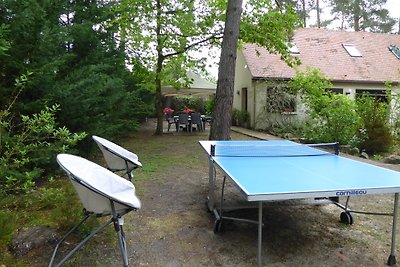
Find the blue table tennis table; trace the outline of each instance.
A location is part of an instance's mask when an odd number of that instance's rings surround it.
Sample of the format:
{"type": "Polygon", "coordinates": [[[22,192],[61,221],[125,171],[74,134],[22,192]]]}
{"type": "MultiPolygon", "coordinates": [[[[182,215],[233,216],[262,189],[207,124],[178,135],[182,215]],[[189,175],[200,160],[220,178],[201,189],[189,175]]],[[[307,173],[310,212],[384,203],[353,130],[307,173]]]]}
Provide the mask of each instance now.
{"type": "Polygon", "coordinates": [[[209,211],[213,212],[216,218],[214,228],[214,232],[220,231],[223,220],[235,220],[253,222],[258,224],[257,264],[262,267],[262,247],[263,201],[270,201],[315,198],[327,200],[344,210],[340,215],[341,222],[348,224],[353,224],[352,213],[361,213],[381,215],[388,215],[393,217],[392,225],[391,252],[386,263],[391,266],[396,264],[395,250],[398,201],[400,189],[400,173],[395,171],[343,157],[338,155],[338,144],[322,144],[306,145],[284,140],[273,140],[269,141],[198,141],[208,156],[209,162],[209,189],[207,206],[209,211]],[[258,221],[252,221],[242,218],[235,218],[223,216],[224,187],[226,178],[230,180],[244,198],[250,202],[258,202],[258,221]],[[349,197],[373,194],[390,194],[394,194],[393,213],[374,213],[366,211],[352,211],[348,206],[349,197]],[[216,206],[215,195],[217,167],[223,173],[223,179],[220,206],[216,206]],[[339,202],[339,197],[346,199],[345,206],[339,202]]]}

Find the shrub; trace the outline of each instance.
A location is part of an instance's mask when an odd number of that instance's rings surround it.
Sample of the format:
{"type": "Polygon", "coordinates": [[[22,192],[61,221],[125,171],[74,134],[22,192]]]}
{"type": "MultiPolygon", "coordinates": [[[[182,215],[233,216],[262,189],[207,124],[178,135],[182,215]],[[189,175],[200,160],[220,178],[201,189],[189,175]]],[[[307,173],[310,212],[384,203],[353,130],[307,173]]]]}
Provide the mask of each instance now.
{"type": "Polygon", "coordinates": [[[389,151],[393,143],[393,138],[390,127],[389,122],[389,108],[387,103],[380,102],[374,98],[366,96],[362,96],[361,98],[357,99],[357,111],[361,118],[362,122],[362,127],[359,132],[359,140],[358,145],[360,150],[364,150],[368,153],[373,154],[389,151]]]}
{"type": "Polygon", "coordinates": [[[6,244],[11,240],[14,230],[15,226],[12,222],[16,221],[15,220],[15,216],[14,215],[11,211],[7,210],[0,210],[0,240],[2,241],[6,244]]]}
{"type": "Polygon", "coordinates": [[[337,141],[342,144],[348,144],[354,137],[360,125],[360,121],[359,116],[356,111],[356,107],[354,101],[343,95],[335,94],[325,90],[331,86],[330,82],[321,74],[315,70],[311,70],[307,73],[298,73],[291,83],[293,90],[301,93],[302,99],[307,107],[311,118],[306,122],[305,133],[305,138],[313,142],[333,142],[337,141]]]}
{"type": "Polygon", "coordinates": [[[326,100],[327,102],[320,105],[318,113],[313,113],[312,120],[313,124],[311,125],[306,138],[310,139],[317,142],[332,142],[337,141],[342,144],[348,144],[354,137],[360,125],[359,115],[355,111],[355,102],[343,95],[330,94],[326,100]]]}
{"type": "Polygon", "coordinates": [[[178,96],[180,97],[176,97],[171,100],[171,108],[175,110],[175,112],[179,112],[184,110],[186,109],[190,109],[199,113],[204,114],[206,111],[206,104],[203,98],[199,97],[183,96],[178,96]]]}
{"type": "Polygon", "coordinates": [[[233,109],[232,118],[232,125],[247,128],[249,127],[250,120],[250,116],[249,112],[245,111],[241,111],[237,109],[233,109]]]}
{"type": "Polygon", "coordinates": [[[213,111],[215,104],[215,96],[213,96],[208,100],[206,101],[205,106],[205,111],[207,115],[211,115],[213,111]]]}
{"type": "Polygon", "coordinates": [[[15,125],[12,123],[10,113],[3,111],[3,115],[0,119],[0,192],[7,193],[25,192],[34,187],[36,182],[46,170],[54,166],[55,154],[67,151],[87,135],[84,133],[74,134],[64,127],[57,127],[55,119],[55,114],[59,109],[58,104],[51,107],[47,107],[39,113],[31,116],[21,116],[20,125],[15,125]]]}

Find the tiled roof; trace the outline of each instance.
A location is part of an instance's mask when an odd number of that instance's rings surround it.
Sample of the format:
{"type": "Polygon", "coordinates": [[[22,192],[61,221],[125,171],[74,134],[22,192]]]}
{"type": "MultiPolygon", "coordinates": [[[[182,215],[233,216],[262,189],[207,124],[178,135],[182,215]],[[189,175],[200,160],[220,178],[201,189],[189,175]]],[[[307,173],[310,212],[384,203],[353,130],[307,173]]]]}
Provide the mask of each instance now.
{"type": "MultiPolygon", "coordinates": [[[[300,52],[299,57],[302,63],[300,69],[305,70],[306,66],[314,67],[319,69],[334,81],[355,82],[384,82],[388,80],[398,82],[400,81],[400,61],[388,48],[391,44],[400,47],[400,35],[376,33],[364,32],[349,32],[310,28],[296,29],[293,40],[300,52]],[[351,57],[342,46],[342,44],[353,44],[361,53],[363,57],[351,57]]],[[[245,44],[243,48],[243,53],[248,67],[254,79],[255,78],[291,78],[295,76],[295,70],[291,68],[281,60],[280,55],[269,54],[266,49],[258,47],[253,44],[245,44]]]]}

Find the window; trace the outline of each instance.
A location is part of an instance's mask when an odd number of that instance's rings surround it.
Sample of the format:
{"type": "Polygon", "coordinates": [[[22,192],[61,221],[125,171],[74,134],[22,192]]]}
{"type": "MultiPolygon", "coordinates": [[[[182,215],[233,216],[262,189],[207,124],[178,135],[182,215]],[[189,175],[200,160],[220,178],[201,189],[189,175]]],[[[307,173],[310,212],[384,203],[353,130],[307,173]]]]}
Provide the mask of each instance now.
{"type": "Polygon", "coordinates": [[[343,88],[327,88],[326,91],[331,92],[335,94],[343,94],[343,88]]]}
{"type": "Polygon", "coordinates": [[[342,45],[350,56],[353,57],[362,57],[362,55],[356,47],[352,44],[342,44],[342,45]]]}
{"type": "Polygon", "coordinates": [[[266,112],[271,113],[291,113],[296,112],[296,95],[289,93],[287,88],[277,85],[279,86],[275,86],[267,87],[266,90],[265,108],[266,112]]]}
{"type": "Polygon", "coordinates": [[[368,96],[373,97],[377,100],[381,102],[386,102],[387,104],[388,100],[387,97],[386,92],[385,90],[375,89],[356,89],[356,97],[360,97],[364,95],[368,96]]]}
{"type": "Polygon", "coordinates": [[[398,47],[394,45],[391,45],[387,48],[398,58],[396,59],[400,59],[400,47],[398,47]]]}

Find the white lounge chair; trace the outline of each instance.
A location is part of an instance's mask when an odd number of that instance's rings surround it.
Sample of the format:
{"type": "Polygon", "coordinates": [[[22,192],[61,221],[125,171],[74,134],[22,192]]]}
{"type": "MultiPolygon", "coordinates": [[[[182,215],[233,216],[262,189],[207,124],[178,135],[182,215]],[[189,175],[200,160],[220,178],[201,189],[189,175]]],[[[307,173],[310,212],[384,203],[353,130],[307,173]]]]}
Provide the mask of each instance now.
{"type": "Polygon", "coordinates": [[[124,266],[128,266],[128,259],[124,232],[123,231],[123,216],[130,212],[141,208],[141,203],[135,193],[135,186],[129,181],[100,166],[97,164],[80,157],[68,154],[58,154],[57,161],[60,166],[68,175],[84,207],[84,211],[85,217],[68,232],[57,244],[50,260],[49,267],[53,265],[58,249],[70,234],[77,229],[91,216],[111,216],[108,221],[93,231],[70,251],[56,266],[61,266],[78,250],[97,233],[104,229],[107,226],[113,223],[118,236],[119,244],[124,266]]]}
{"type": "Polygon", "coordinates": [[[137,155],[114,143],[103,138],[94,135],[92,138],[97,144],[101,151],[109,169],[113,172],[121,171],[125,171],[127,175],[129,180],[132,180],[133,176],[133,170],[137,168],[143,166],[139,160],[137,155]]]}

